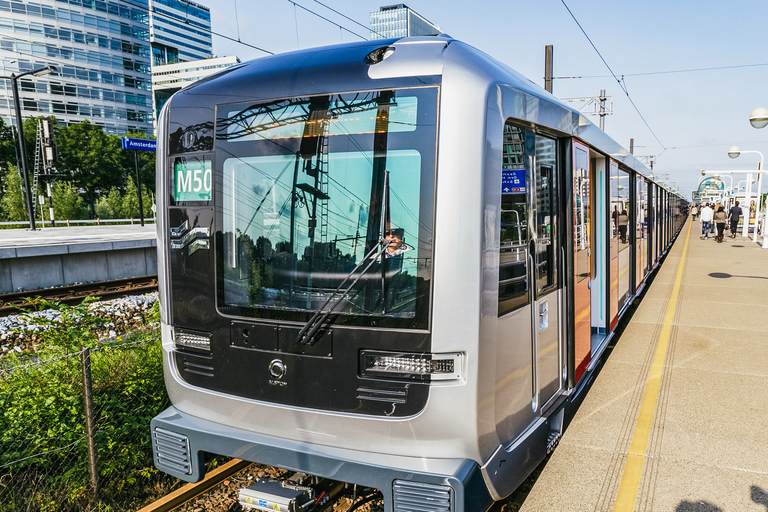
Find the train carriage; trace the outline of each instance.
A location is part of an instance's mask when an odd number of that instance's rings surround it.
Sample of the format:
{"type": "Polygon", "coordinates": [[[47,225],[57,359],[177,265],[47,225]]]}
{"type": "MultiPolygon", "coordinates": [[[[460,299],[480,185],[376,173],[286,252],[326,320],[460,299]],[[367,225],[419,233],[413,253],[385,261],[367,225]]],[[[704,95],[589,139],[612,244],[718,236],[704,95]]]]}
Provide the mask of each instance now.
{"type": "MultiPolygon", "coordinates": [[[[381,493],[385,510],[481,511],[512,492],[555,445],[583,395],[621,314],[637,295],[682,225],[684,201],[647,178],[647,169],[580,114],[517,73],[462,42],[443,36],[355,43],[283,54],[240,64],[178,92],[164,106],[158,124],[158,242],[165,380],[173,406],[153,419],[151,426],[156,467],[187,481],[204,477],[203,453],[221,454],[281,467],[321,481],[361,486],[381,493]]],[[[252,491],[272,508],[279,502],[266,488],[252,491]]]]}

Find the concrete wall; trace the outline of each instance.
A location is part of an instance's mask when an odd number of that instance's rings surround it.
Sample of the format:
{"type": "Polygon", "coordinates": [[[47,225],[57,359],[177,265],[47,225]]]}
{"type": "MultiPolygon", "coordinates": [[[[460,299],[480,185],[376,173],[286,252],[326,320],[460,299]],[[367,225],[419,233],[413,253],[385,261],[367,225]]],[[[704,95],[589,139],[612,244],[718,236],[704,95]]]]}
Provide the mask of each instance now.
{"type": "Polygon", "coordinates": [[[157,273],[156,239],[122,241],[9,248],[0,249],[0,294],[76,284],[153,275],[157,273]]]}

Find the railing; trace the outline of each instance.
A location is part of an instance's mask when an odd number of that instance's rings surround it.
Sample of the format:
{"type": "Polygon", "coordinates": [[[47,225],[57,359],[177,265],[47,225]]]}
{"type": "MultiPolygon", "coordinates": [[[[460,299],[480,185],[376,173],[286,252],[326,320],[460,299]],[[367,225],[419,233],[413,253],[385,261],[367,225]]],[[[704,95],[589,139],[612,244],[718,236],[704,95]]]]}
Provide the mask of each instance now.
{"type": "MultiPolygon", "coordinates": [[[[80,225],[107,225],[111,224],[128,225],[139,224],[142,220],[138,218],[126,218],[124,219],[93,219],[81,220],[55,219],[55,227],[68,227],[80,225]]],[[[23,228],[29,226],[29,221],[26,220],[22,221],[14,221],[0,222],[0,228],[16,226],[23,228]]],[[[43,221],[38,224],[39,227],[51,227],[50,221],[43,221]]],[[[155,223],[155,218],[145,218],[144,223],[155,223]]]]}

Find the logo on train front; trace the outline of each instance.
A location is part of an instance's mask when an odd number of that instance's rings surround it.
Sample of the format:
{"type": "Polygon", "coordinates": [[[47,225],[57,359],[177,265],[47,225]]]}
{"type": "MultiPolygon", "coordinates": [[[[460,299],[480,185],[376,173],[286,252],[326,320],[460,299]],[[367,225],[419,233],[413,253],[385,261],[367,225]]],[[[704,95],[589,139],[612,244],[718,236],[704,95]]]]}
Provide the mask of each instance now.
{"type": "Polygon", "coordinates": [[[281,379],[286,375],[287,370],[287,366],[279,359],[274,359],[269,363],[268,370],[272,377],[269,381],[270,386],[271,385],[283,387],[287,385],[287,383],[281,379]]]}

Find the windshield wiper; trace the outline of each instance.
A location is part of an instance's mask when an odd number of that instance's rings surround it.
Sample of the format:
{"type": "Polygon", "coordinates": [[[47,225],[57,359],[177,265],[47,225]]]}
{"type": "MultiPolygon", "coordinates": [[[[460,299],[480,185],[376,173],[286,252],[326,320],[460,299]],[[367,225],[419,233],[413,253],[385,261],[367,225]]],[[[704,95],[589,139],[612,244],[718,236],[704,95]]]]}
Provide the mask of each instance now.
{"type": "Polygon", "coordinates": [[[378,244],[373,247],[339,285],[322,305],[302,328],[296,338],[296,342],[302,344],[311,344],[313,338],[327,318],[331,315],[333,311],[342,301],[354,286],[386,250],[390,243],[389,239],[380,239],[378,244]],[[355,276],[355,271],[366,262],[368,263],[365,267],[340,294],[339,292],[346,283],[355,276]],[[338,300],[326,311],[325,309],[338,295],[338,300]]]}
{"type": "Polygon", "coordinates": [[[349,273],[323,304],[305,324],[297,335],[296,342],[303,345],[312,344],[313,338],[327,318],[331,315],[333,311],[342,301],[354,286],[371,267],[385,252],[392,240],[385,238],[386,228],[386,214],[388,206],[389,186],[388,176],[389,171],[384,170],[384,176],[382,206],[381,211],[380,236],[378,242],[349,273]],[[355,272],[366,262],[368,262],[364,269],[356,276],[343,292],[339,293],[343,286],[355,276],[355,272]],[[338,294],[338,299],[326,312],[324,310],[338,294]]]}

